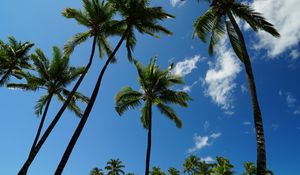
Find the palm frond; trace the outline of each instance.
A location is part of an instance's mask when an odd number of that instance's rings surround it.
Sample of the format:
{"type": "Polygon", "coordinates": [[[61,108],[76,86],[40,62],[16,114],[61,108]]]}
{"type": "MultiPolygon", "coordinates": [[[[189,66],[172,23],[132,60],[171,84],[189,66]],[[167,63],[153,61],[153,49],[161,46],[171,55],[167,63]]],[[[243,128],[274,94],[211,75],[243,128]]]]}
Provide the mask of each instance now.
{"type": "Polygon", "coordinates": [[[140,105],[141,103],[142,98],[142,94],[139,92],[133,90],[129,87],[125,87],[117,94],[115,98],[116,106],[115,108],[119,115],[122,115],[126,110],[135,108],[136,107],[140,105]]]}
{"type": "Polygon", "coordinates": [[[63,16],[70,19],[70,18],[74,18],[78,23],[85,26],[89,26],[90,24],[90,23],[87,16],[82,12],[79,10],[78,10],[71,8],[66,8],[62,13],[63,16]]]}
{"type": "Polygon", "coordinates": [[[188,105],[188,101],[192,100],[192,99],[186,92],[180,91],[175,91],[167,89],[165,90],[160,92],[159,96],[158,97],[160,100],[161,101],[165,103],[170,103],[177,104],[183,107],[187,107],[188,105]]]}
{"type": "Polygon", "coordinates": [[[73,51],[76,46],[77,46],[88,39],[91,35],[91,31],[87,31],[87,32],[78,33],[74,35],[71,39],[70,38],[64,46],[64,51],[65,55],[69,56],[73,51]]]}
{"type": "Polygon", "coordinates": [[[254,31],[258,31],[258,29],[263,30],[275,37],[280,37],[280,35],[276,29],[275,29],[274,25],[270,23],[265,19],[261,13],[257,12],[251,7],[245,4],[235,3],[233,3],[232,8],[231,8],[233,13],[237,16],[246,21],[251,27],[254,31]]]}
{"type": "Polygon", "coordinates": [[[42,114],[43,108],[46,104],[49,97],[49,94],[45,94],[47,95],[42,95],[38,100],[36,103],[35,108],[34,106],[35,110],[35,114],[38,116],[42,114]]]}
{"type": "Polygon", "coordinates": [[[219,40],[225,33],[225,26],[224,24],[225,20],[223,16],[219,16],[214,19],[213,24],[211,31],[211,36],[209,45],[208,50],[209,55],[213,55],[214,51],[214,47],[219,40]]]}
{"type": "Polygon", "coordinates": [[[145,104],[141,109],[141,121],[143,125],[144,128],[147,129],[149,128],[149,123],[150,117],[149,112],[151,109],[151,101],[150,103],[147,99],[145,103],[145,104]]]}
{"type": "Polygon", "coordinates": [[[182,127],[182,123],[175,111],[176,110],[174,110],[170,107],[162,103],[158,103],[157,106],[160,112],[166,116],[170,119],[174,121],[176,125],[176,127],[180,128],[182,127]]]}

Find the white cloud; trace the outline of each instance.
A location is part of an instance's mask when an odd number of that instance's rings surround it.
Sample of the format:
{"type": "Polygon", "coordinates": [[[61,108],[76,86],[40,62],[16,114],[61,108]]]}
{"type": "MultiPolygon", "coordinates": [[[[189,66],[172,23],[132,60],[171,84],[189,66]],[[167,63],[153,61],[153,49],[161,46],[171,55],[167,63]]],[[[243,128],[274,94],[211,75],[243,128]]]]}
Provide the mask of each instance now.
{"type": "Polygon", "coordinates": [[[247,92],[248,90],[246,84],[242,84],[241,87],[241,91],[243,94],[247,92]]]}
{"type": "Polygon", "coordinates": [[[194,81],[191,85],[187,86],[184,86],[182,90],[183,91],[187,92],[191,92],[192,88],[200,81],[198,80],[196,81],[194,81]]]}
{"type": "Polygon", "coordinates": [[[280,95],[278,96],[282,96],[283,94],[282,90],[279,90],[278,94],[280,95]]]}
{"type": "Polygon", "coordinates": [[[297,109],[293,111],[293,114],[298,115],[300,115],[300,109],[297,109]]]}
{"type": "MultiPolygon", "coordinates": [[[[251,6],[258,12],[263,13],[264,17],[270,22],[274,25],[281,35],[280,39],[272,37],[269,33],[263,32],[258,32],[258,44],[254,47],[259,48],[267,48],[269,56],[274,57],[284,52],[285,51],[296,47],[300,40],[300,19],[299,21],[300,13],[299,9],[300,5],[300,0],[254,0],[251,6]]],[[[298,55],[294,51],[294,56],[298,55]]]]}
{"type": "Polygon", "coordinates": [[[293,107],[297,101],[295,97],[292,95],[294,94],[288,93],[286,95],[286,100],[287,104],[289,107],[293,107]]]}
{"type": "Polygon", "coordinates": [[[186,2],[187,1],[179,0],[170,0],[170,2],[172,6],[173,7],[174,7],[178,6],[179,7],[185,4],[186,2]]]}
{"type": "Polygon", "coordinates": [[[300,55],[299,51],[296,49],[293,50],[289,53],[291,54],[289,54],[292,59],[292,60],[296,60],[300,55]]]}
{"type": "Polygon", "coordinates": [[[195,55],[194,57],[188,58],[183,61],[177,63],[172,72],[173,73],[177,75],[182,76],[182,77],[188,75],[186,74],[190,74],[192,71],[193,70],[197,68],[196,64],[200,61],[200,55],[195,55]]]}
{"type": "Polygon", "coordinates": [[[216,50],[216,63],[209,62],[210,69],[207,72],[205,77],[204,84],[208,86],[205,92],[206,95],[211,97],[214,103],[215,103],[230,114],[234,111],[231,111],[234,107],[232,103],[232,93],[236,86],[236,82],[235,84],[234,81],[237,75],[241,71],[241,67],[238,59],[236,59],[235,55],[231,49],[227,48],[225,41],[223,40],[217,45],[216,50]]]}
{"type": "Polygon", "coordinates": [[[247,121],[246,121],[242,123],[244,124],[242,125],[250,126],[251,124],[251,122],[247,121]]]}
{"type": "Polygon", "coordinates": [[[212,141],[213,141],[221,136],[221,133],[214,133],[208,136],[193,135],[195,136],[193,138],[194,142],[195,145],[193,146],[195,147],[189,148],[187,152],[190,153],[194,153],[192,152],[198,151],[202,149],[211,145],[212,145],[212,141]]]}
{"type": "Polygon", "coordinates": [[[221,133],[212,133],[210,136],[211,138],[216,139],[220,137],[221,135],[221,133]]]}
{"type": "Polygon", "coordinates": [[[214,159],[212,157],[208,156],[207,157],[201,158],[200,157],[200,161],[205,161],[203,162],[209,163],[214,162],[214,159]]]}

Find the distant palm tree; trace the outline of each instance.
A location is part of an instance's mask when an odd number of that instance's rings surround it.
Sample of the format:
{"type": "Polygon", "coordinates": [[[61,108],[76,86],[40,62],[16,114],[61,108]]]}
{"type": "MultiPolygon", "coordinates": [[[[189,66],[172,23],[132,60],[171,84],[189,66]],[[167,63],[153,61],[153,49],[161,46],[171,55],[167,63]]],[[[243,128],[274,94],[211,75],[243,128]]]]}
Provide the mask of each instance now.
{"type": "Polygon", "coordinates": [[[172,175],[180,175],[180,171],[173,167],[172,167],[168,169],[169,174],[172,175]]]}
{"type": "Polygon", "coordinates": [[[125,167],[119,159],[111,159],[108,163],[107,161],[107,166],[104,168],[108,171],[107,175],[118,175],[123,174],[123,175],[126,173],[121,169],[125,168],[125,167]]]}
{"type": "Polygon", "coordinates": [[[200,175],[212,175],[210,174],[214,171],[212,170],[215,165],[216,164],[206,163],[205,161],[201,161],[198,163],[197,170],[198,171],[200,175]]]}
{"type": "MultiPolygon", "coordinates": [[[[70,8],[65,9],[62,14],[67,18],[71,18],[76,20],[79,24],[84,26],[88,28],[89,30],[85,32],[79,33],[74,36],[65,44],[64,49],[66,55],[70,55],[73,51],[75,47],[87,40],[89,38],[93,38],[92,48],[88,63],[85,68],[85,69],[74,86],[68,97],[63,105],[58,112],[38,143],[34,151],[28,158],[19,172],[19,175],[25,175],[30,165],[53,129],[59,120],[65,110],[68,106],[72,99],[72,97],[76,92],[81,83],[92,64],[93,59],[96,47],[98,44],[99,53],[100,57],[103,57],[105,53],[111,56],[112,52],[111,47],[108,41],[108,36],[114,35],[118,35],[121,29],[115,26],[116,21],[113,19],[115,12],[110,5],[106,4],[102,1],[100,2],[97,0],[83,0],[84,11],[74,9],[70,8]]],[[[112,60],[116,60],[114,56],[112,56],[112,60]]]]}
{"type": "Polygon", "coordinates": [[[234,0],[207,0],[211,2],[210,7],[206,13],[197,19],[194,25],[194,34],[198,36],[201,41],[205,42],[209,33],[210,35],[210,41],[208,51],[209,54],[212,55],[214,51],[214,46],[223,35],[227,32],[232,47],[238,57],[244,65],[246,72],[248,80],[250,92],[252,97],[252,105],[254,116],[254,120],[256,132],[257,154],[257,165],[258,175],[264,175],[266,171],[266,155],[264,133],[262,117],[257,96],[255,82],[250,59],[247,50],[243,35],[235,19],[234,15],[247,22],[251,27],[254,31],[263,30],[278,38],[280,35],[271,23],[267,22],[263,16],[248,5],[239,3],[234,0]]]}
{"type": "MultiPolygon", "coordinates": [[[[65,87],[69,85],[79,77],[83,73],[84,69],[83,67],[79,68],[71,67],[69,65],[69,57],[63,55],[58,47],[54,46],[53,49],[53,56],[51,64],[44,54],[41,49],[36,49],[36,54],[32,54],[31,57],[33,61],[33,68],[36,72],[37,76],[29,72],[23,75],[27,81],[27,84],[21,83],[11,83],[6,86],[13,88],[17,88],[25,90],[34,91],[41,89],[48,91],[39,98],[35,107],[35,112],[38,116],[42,114],[42,117],[33,143],[29,155],[30,155],[34,149],[41,133],[46,116],[53,96],[57,96],[58,100],[64,103],[66,99],[70,93],[65,87]]],[[[77,116],[81,117],[82,113],[81,109],[76,105],[76,101],[80,100],[84,103],[88,103],[88,99],[89,98],[78,92],[76,92],[68,106],[68,109],[74,112],[77,116]]]]}
{"type": "Polygon", "coordinates": [[[150,175],[166,175],[161,169],[160,167],[153,167],[151,173],[150,171],[150,175]]]}
{"type": "Polygon", "coordinates": [[[253,162],[246,162],[243,164],[246,171],[246,172],[243,173],[243,175],[256,175],[257,174],[257,170],[253,162]]]}
{"type": "Polygon", "coordinates": [[[8,36],[8,43],[6,44],[2,41],[0,39],[0,86],[1,86],[7,82],[11,76],[21,79],[23,73],[23,69],[29,69],[32,67],[29,63],[29,58],[28,53],[30,50],[34,45],[33,43],[27,42],[22,43],[17,41],[14,37],[10,36],[9,38],[8,36]]]}
{"type": "Polygon", "coordinates": [[[194,155],[190,155],[189,157],[185,159],[185,161],[183,165],[184,170],[182,171],[185,173],[187,173],[191,175],[199,173],[197,171],[198,164],[200,163],[200,159],[196,156],[194,155]]]}
{"type": "Polygon", "coordinates": [[[231,164],[230,164],[229,160],[225,158],[221,157],[218,157],[216,158],[217,162],[216,166],[211,170],[213,171],[212,175],[233,175],[234,173],[234,171],[232,169],[235,167],[231,164]]]}
{"type": "Polygon", "coordinates": [[[169,30],[158,24],[158,21],[163,20],[167,18],[173,18],[173,16],[167,13],[160,7],[149,7],[150,0],[110,0],[108,1],[125,19],[122,20],[114,27],[122,29],[125,28],[125,29],[121,38],[114,50],[107,60],[102,69],[99,75],[91,97],[82,118],[75,131],[56,170],[56,174],[61,174],[82,131],[92,109],[98,94],[104,74],[109,64],[125,39],[127,40],[126,45],[128,52],[128,57],[131,61],[132,57],[132,50],[136,43],[136,37],[135,39],[134,28],[141,33],[144,33],[156,36],[155,33],[162,32],[166,34],[172,34],[169,30]]]}
{"type": "Polygon", "coordinates": [[[125,111],[129,109],[138,107],[144,100],[144,105],[141,111],[141,120],[144,128],[148,130],[148,142],[147,147],[146,158],[145,175],[149,175],[150,157],[151,150],[152,120],[152,105],[156,105],[161,113],[169,118],[175,122],[177,127],[180,128],[182,125],[181,121],[174,110],[166,104],[170,103],[177,104],[183,107],[187,107],[187,101],[191,100],[188,94],[182,91],[176,91],[169,89],[173,86],[177,84],[183,84],[183,80],[178,76],[174,75],[170,72],[173,66],[169,66],[165,71],[161,70],[156,63],[156,60],[151,60],[149,66],[143,67],[136,59],[134,62],[138,72],[139,76],[139,83],[141,87],[141,91],[136,91],[129,87],[123,88],[116,96],[116,110],[121,116],[125,111]]]}
{"type": "Polygon", "coordinates": [[[90,173],[89,175],[104,175],[104,174],[103,170],[98,168],[94,168],[90,173]]]}

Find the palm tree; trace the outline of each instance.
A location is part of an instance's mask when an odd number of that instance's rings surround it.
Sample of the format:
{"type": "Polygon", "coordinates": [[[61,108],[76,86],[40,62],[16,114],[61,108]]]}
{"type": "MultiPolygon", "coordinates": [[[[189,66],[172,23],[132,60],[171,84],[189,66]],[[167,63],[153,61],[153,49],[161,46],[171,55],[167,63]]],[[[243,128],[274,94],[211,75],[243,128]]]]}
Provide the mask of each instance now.
{"type": "Polygon", "coordinates": [[[168,169],[169,174],[172,175],[180,175],[180,171],[173,167],[172,167],[168,169]]]}
{"type": "Polygon", "coordinates": [[[197,170],[200,175],[211,175],[212,171],[213,172],[212,170],[215,165],[214,164],[206,163],[205,161],[201,161],[198,163],[197,170]]]}
{"type": "Polygon", "coordinates": [[[214,46],[223,35],[227,32],[231,45],[236,54],[241,61],[244,65],[246,72],[248,80],[249,87],[252,99],[252,105],[254,116],[254,120],[256,132],[257,154],[257,165],[258,175],[264,175],[266,171],[266,155],[264,133],[262,117],[257,96],[255,82],[250,59],[247,50],[243,35],[235,19],[234,15],[247,22],[252,28],[255,32],[259,30],[263,30],[269,33],[275,37],[279,37],[280,35],[271,23],[267,22],[263,16],[248,5],[239,3],[234,0],[209,0],[211,3],[210,7],[206,13],[197,19],[194,25],[194,35],[197,35],[202,42],[206,42],[208,34],[210,34],[210,41],[208,51],[209,54],[212,55],[214,51],[214,46]]]}
{"type": "Polygon", "coordinates": [[[108,163],[107,161],[107,166],[104,168],[108,171],[107,175],[118,175],[122,174],[124,175],[125,173],[122,169],[122,168],[126,168],[125,167],[119,159],[111,159],[108,163]]]}
{"type": "Polygon", "coordinates": [[[243,165],[246,171],[246,172],[243,173],[243,175],[256,175],[257,170],[253,162],[245,162],[243,165]]]}
{"type": "Polygon", "coordinates": [[[211,170],[213,171],[212,175],[233,175],[234,173],[234,171],[232,169],[235,167],[231,164],[230,164],[229,160],[225,158],[221,157],[218,157],[216,158],[217,162],[216,166],[211,170]]]}
{"type": "Polygon", "coordinates": [[[1,86],[8,81],[11,76],[21,79],[23,74],[23,69],[29,69],[32,67],[29,63],[29,58],[28,53],[30,50],[34,45],[33,43],[27,42],[21,43],[23,42],[18,42],[14,37],[10,36],[9,38],[8,36],[8,43],[6,44],[2,41],[0,39],[0,77],[1,75],[0,82],[0,86],[1,86]]]}
{"type": "Polygon", "coordinates": [[[125,39],[127,40],[126,45],[128,52],[128,57],[131,61],[132,57],[132,51],[136,43],[136,39],[134,33],[134,29],[137,29],[140,33],[144,33],[156,36],[155,33],[162,32],[166,34],[172,34],[169,30],[158,24],[158,20],[163,20],[167,18],[173,18],[173,16],[167,13],[160,7],[149,7],[149,0],[109,0],[109,4],[110,4],[125,18],[116,24],[115,28],[125,29],[121,38],[114,50],[105,63],[99,75],[89,102],[84,112],[83,116],[74,133],[56,170],[56,174],[61,174],[82,131],[92,109],[98,94],[104,74],[109,64],[125,39]]]}
{"type": "MultiPolygon", "coordinates": [[[[37,76],[33,74],[28,72],[24,76],[27,81],[26,85],[25,83],[11,83],[6,86],[13,88],[17,88],[25,90],[36,91],[40,89],[46,90],[47,92],[39,98],[35,107],[35,112],[38,116],[42,114],[42,117],[33,143],[29,155],[30,155],[34,149],[38,140],[40,136],[47,113],[53,96],[57,96],[58,100],[64,103],[70,92],[65,88],[74,81],[83,73],[84,69],[83,67],[79,68],[71,67],[69,65],[69,57],[63,55],[58,47],[54,46],[53,49],[53,57],[51,63],[49,61],[46,57],[44,53],[40,49],[36,49],[36,54],[32,54],[31,58],[33,61],[33,69],[37,72],[37,76]]],[[[78,92],[76,92],[68,106],[68,109],[74,112],[77,116],[81,117],[82,113],[81,109],[75,104],[78,99],[84,103],[88,103],[88,99],[89,98],[78,92]]]]}
{"type": "Polygon", "coordinates": [[[103,170],[98,168],[94,168],[90,173],[89,175],[104,175],[104,174],[103,170]]]}
{"type": "Polygon", "coordinates": [[[187,101],[191,100],[188,94],[182,91],[174,91],[169,88],[177,84],[183,84],[183,80],[178,76],[171,74],[170,70],[171,72],[173,65],[169,66],[166,70],[162,71],[156,63],[156,59],[152,60],[151,58],[150,64],[144,68],[136,59],[134,62],[138,72],[139,76],[139,83],[143,92],[133,90],[132,88],[128,87],[123,88],[116,96],[116,110],[120,116],[127,110],[131,108],[135,108],[140,105],[144,100],[144,105],[141,111],[141,120],[144,128],[148,130],[148,140],[146,156],[146,162],[145,175],[149,175],[150,157],[151,150],[152,118],[152,105],[156,105],[161,113],[169,118],[175,122],[177,127],[181,128],[182,124],[174,109],[167,105],[169,103],[177,104],[183,107],[187,107],[187,101]]]}
{"type": "MultiPolygon", "coordinates": [[[[108,36],[112,35],[116,35],[120,32],[120,28],[115,26],[116,21],[112,19],[115,13],[115,12],[110,5],[102,3],[103,1],[100,2],[96,0],[83,0],[84,11],[74,9],[70,8],[65,9],[62,14],[67,18],[75,19],[79,24],[84,26],[88,28],[89,30],[85,32],[75,34],[64,46],[64,51],[66,55],[70,55],[76,46],[77,46],[85,41],[89,38],[93,38],[92,48],[88,63],[85,68],[85,69],[74,86],[71,92],[65,102],[62,106],[37,144],[34,151],[28,158],[19,172],[19,175],[25,175],[30,165],[53,129],[59,120],[65,110],[68,106],[81,83],[92,64],[93,59],[96,47],[98,44],[99,54],[102,58],[106,52],[110,56],[112,52],[111,47],[108,41],[108,36]]],[[[112,60],[116,60],[114,56],[112,56],[112,60]]]]}
{"type": "Polygon", "coordinates": [[[200,162],[200,160],[197,156],[193,155],[190,155],[189,157],[185,159],[185,161],[183,165],[184,169],[183,172],[186,173],[191,174],[189,175],[197,174],[198,170],[197,172],[197,167],[200,162]]]}
{"type": "Polygon", "coordinates": [[[151,172],[149,173],[152,175],[166,175],[161,169],[160,167],[153,167],[151,172]]]}

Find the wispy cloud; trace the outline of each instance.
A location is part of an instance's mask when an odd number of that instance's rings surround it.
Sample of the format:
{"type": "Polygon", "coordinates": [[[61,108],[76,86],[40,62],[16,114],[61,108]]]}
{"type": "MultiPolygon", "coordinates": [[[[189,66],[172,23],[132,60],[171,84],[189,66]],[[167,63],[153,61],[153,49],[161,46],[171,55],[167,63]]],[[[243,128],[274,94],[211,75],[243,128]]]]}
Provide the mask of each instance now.
{"type": "Polygon", "coordinates": [[[173,7],[174,7],[178,6],[179,7],[185,4],[186,2],[187,1],[179,0],[170,0],[170,2],[172,6],[173,7]]]}
{"type": "Polygon", "coordinates": [[[232,114],[234,106],[232,102],[232,93],[236,86],[236,84],[234,81],[237,75],[241,71],[241,67],[238,59],[236,59],[235,55],[232,50],[228,48],[226,42],[223,40],[217,45],[216,50],[216,63],[209,62],[210,68],[207,72],[204,81],[204,85],[208,86],[205,92],[206,95],[211,97],[214,103],[215,103],[223,109],[224,109],[226,114],[232,114]]]}
{"type": "Polygon", "coordinates": [[[286,103],[289,109],[292,110],[292,114],[296,115],[300,115],[300,106],[297,99],[294,95],[293,93],[289,92],[282,92],[280,89],[279,94],[279,96],[285,98],[286,103]]]}
{"type": "Polygon", "coordinates": [[[187,85],[183,87],[182,91],[189,92],[191,92],[192,88],[197,84],[199,84],[197,83],[201,80],[198,80],[194,81],[191,85],[187,85]]]}
{"type": "MultiPolygon", "coordinates": [[[[300,0],[286,0],[282,1],[278,0],[254,0],[251,5],[256,11],[261,12],[265,16],[268,21],[275,25],[281,35],[279,39],[273,37],[265,32],[258,32],[258,42],[255,47],[259,49],[263,48],[267,48],[269,56],[274,57],[288,50],[292,49],[296,47],[300,40],[300,19],[299,21],[300,11],[299,9],[300,5],[300,0]]],[[[291,55],[292,59],[296,59],[299,55],[296,49],[291,55]]]]}
{"type": "Polygon", "coordinates": [[[248,90],[246,84],[245,83],[241,85],[241,90],[242,94],[246,93],[248,90]]]}
{"type": "Polygon", "coordinates": [[[212,157],[208,156],[206,157],[200,158],[200,161],[203,161],[207,163],[210,163],[215,161],[212,157]]]}
{"type": "Polygon", "coordinates": [[[175,66],[172,72],[173,73],[175,74],[183,77],[191,73],[192,71],[193,70],[197,68],[197,65],[196,64],[201,60],[201,56],[200,55],[197,55],[193,56],[194,57],[184,59],[184,61],[178,62],[175,66]]]}
{"type": "Polygon", "coordinates": [[[203,125],[204,131],[207,131],[210,126],[210,122],[209,121],[205,121],[203,125]]]}
{"type": "Polygon", "coordinates": [[[194,145],[195,143],[194,147],[190,148],[189,148],[187,152],[189,153],[193,153],[193,152],[201,150],[206,147],[211,146],[213,141],[221,136],[221,133],[213,133],[210,135],[206,136],[194,135],[193,139],[194,141],[194,145]]]}
{"type": "Polygon", "coordinates": [[[251,122],[247,121],[246,121],[242,123],[244,124],[242,125],[250,126],[251,124],[251,122]]]}

